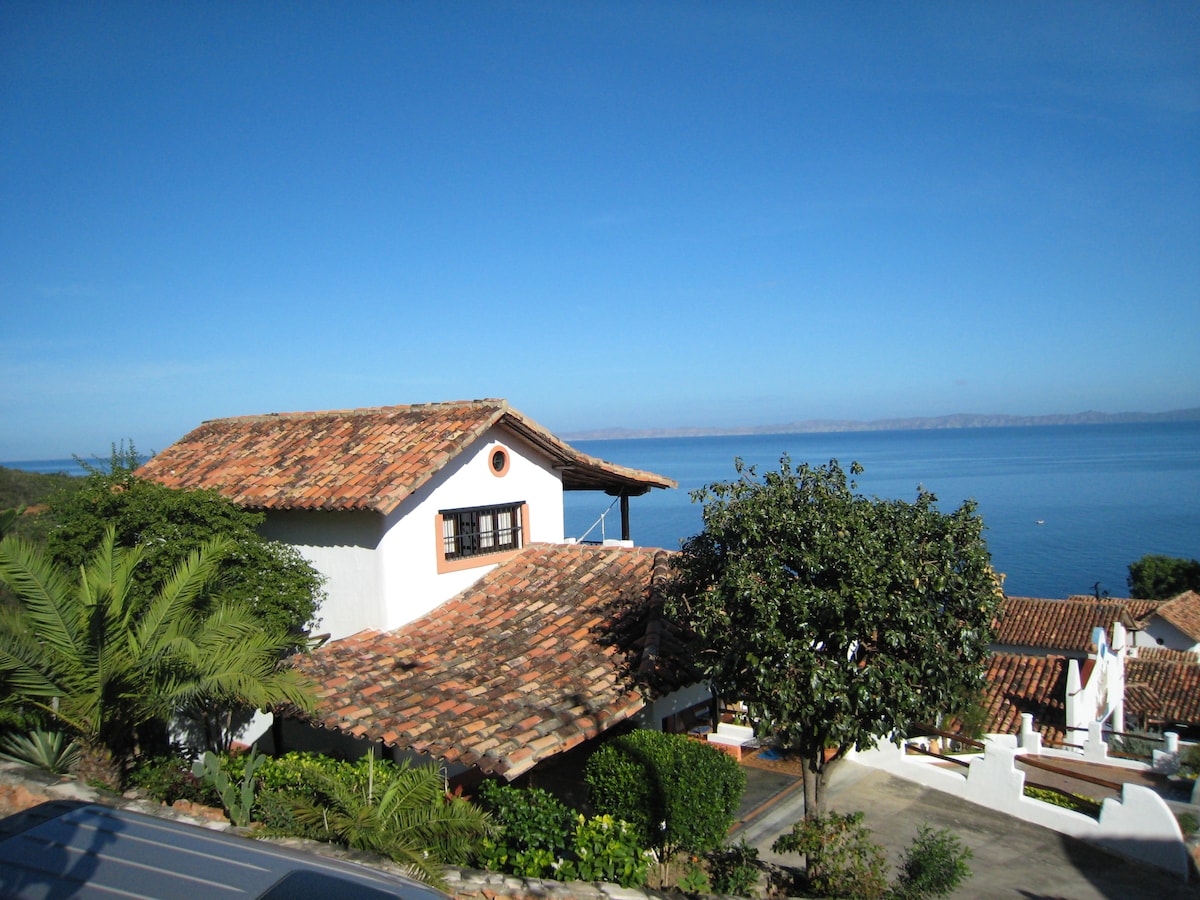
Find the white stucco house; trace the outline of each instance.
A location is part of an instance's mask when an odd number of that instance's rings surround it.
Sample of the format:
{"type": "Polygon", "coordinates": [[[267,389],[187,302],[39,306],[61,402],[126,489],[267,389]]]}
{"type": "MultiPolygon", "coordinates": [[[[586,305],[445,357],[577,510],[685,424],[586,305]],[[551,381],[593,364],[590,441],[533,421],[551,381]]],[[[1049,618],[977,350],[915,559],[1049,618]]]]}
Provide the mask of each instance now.
{"type": "Polygon", "coordinates": [[[466,588],[529,543],[564,543],[563,491],[598,490],[621,498],[622,537],[629,538],[629,498],[657,488],[675,488],[674,480],[609,463],[574,450],[502,400],[473,401],[227,418],[207,421],[148,461],[138,474],[177,489],[213,489],[240,506],[266,512],[264,535],[294,545],[327,580],[317,631],[336,639],[370,628],[388,631],[415,619],[466,588]]]}
{"type": "Polygon", "coordinates": [[[1162,601],[1128,601],[1139,606],[1139,631],[1135,645],[1140,648],[1158,648],[1192,655],[1200,662],[1200,593],[1188,591],[1162,601]]]}
{"type": "Polygon", "coordinates": [[[631,546],[629,498],[676,484],[671,479],[603,461],[572,448],[501,400],[474,401],[228,418],[206,422],[148,461],[138,474],[174,488],[214,490],[242,507],[265,512],[265,535],[294,545],[327,580],[318,629],[331,639],[293,663],[318,686],[315,711],[257,718],[239,735],[242,741],[266,740],[274,751],[300,750],[438,760],[453,778],[518,777],[545,761],[581,748],[620,724],[685,731],[691,711],[708,709],[712,695],[693,670],[673,626],[660,613],[670,553],[631,546]],[[621,499],[622,539],[595,546],[574,543],[564,536],[563,491],[601,491],[621,499]]]}

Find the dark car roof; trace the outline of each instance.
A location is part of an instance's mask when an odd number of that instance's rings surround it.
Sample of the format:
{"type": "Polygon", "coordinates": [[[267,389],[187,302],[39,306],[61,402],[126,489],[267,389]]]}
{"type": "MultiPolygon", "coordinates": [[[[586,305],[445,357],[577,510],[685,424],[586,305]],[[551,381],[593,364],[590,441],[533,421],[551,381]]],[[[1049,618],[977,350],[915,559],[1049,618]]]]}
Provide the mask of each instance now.
{"type": "Polygon", "coordinates": [[[408,900],[445,900],[446,895],[416,881],[340,860],[330,859],[180,822],[78,801],[51,801],[0,821],[0,895],[6,898],[113,897],[181,898],[246,897],[298,900],[309,898],[404,898],[408,900]]]}

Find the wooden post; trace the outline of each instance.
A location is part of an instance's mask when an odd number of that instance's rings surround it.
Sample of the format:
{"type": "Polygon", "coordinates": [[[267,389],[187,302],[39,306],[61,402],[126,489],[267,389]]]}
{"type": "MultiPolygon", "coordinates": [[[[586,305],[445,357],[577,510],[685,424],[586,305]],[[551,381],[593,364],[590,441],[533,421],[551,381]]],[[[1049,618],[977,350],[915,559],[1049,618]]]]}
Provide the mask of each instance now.
{"type": "Polygon", "coordinates": [[[629,496],[623,493],[620,497],[621,527],[621,540],[626,541],[631,540],[629,505],[629,496]]]}

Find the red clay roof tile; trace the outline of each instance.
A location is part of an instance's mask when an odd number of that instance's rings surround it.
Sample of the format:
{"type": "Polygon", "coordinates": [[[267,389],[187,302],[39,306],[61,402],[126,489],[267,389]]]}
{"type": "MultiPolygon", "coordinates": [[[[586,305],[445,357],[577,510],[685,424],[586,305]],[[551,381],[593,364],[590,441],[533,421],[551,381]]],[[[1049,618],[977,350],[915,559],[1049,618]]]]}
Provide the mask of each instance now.
{"type": "Polygon", "coordinates": [[[1078,653],[1086,653],[1094,649],[1092,638],[1094,628],[1102,627],[1111,640],[1113,624],[1119,621],[1128,629],[1135,629],[1135,623],[1121,602],[1091,600],[1087,602],[1082,598],[1073,598],[1069,601],[1018,597],[1006,597],[996,627],[994,645],[1000,648],[1024,647],[1078,653]]]}
{"type": "Polygon", "coordinates": [[[217,419],[206,422],[149,460],[137,474],[177,489],[213,489],[242,507],[269,509],[373,510],[385,515],[494,425],[501,424],[551,458],[562,472],[565,490],[599,490],[636,495],[657,487],[676,487],[674,480],[600,460],[575,450],[501,400],[471,401],[303,413],[287,413],[217,419]]]}
{"type": "Polygon", "coordinates": [[[323,727],[360,734],[403,749],[422,750],[443,759],[513,778],[547,757],[573,747],[639,712],[650,693],[672,691],[689,678],[685,662],[662,663],[679,639],[658,621],[657,606],[667,551],[540,544],[530,546],[427,615],[392,632],[366,631],[328,644],[298,662],[298,668],[321,684],[341,686],[325,695],[311,721],[323,727]],[[548,627],[555,640],[552,647],[537,639],[548,627]],[[382,689],[370,697],[368,715],[364,695],[373,685],[382,689]],[[579,586],[588,575],[588,589],[579,586]]]}
{"type": "Polygon", "coordinates": [[[1200,664],[1188,661],[1170,661],[1158,659],[1144,659],[1139,656],[1126,662],[1127,709],[1145,720],[1150,720],[1167,724],[1200,725],[1200,664]]]}
{"type": "Polygon", "coordinates": [[[1032,713],[1035,727],[1047,740],[1065,741],[1065,707],[1068,660],[1060,656],[1028,656],[1010,653],[993,653],[989,659],[984,697],[988,719],[983,729],[989,733],[1014,734],[1019,733],[1022,713],[1032,713]]]}

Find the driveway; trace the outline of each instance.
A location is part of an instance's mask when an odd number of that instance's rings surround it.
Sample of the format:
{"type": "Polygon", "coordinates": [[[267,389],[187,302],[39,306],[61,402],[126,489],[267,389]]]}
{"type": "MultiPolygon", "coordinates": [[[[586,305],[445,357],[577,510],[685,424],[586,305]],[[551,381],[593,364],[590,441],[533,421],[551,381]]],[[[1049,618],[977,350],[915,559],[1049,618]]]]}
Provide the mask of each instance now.
{"type": "MultiPolygon", "coordinates": [[[[1096,898],[1151,898],[1155,900],[1200,899],[1200,884],[1186,884],[1155,869],[1121,859],[1072,838],[849,761],[841,761],[834,769],[828,785],[828,809],[844,812],[864,810],[864,823],[895,865],[923,823],[935,829],[947,828],[972,850],[971,877],[953,897],[957,898],[1025,898],[1029,900],[1092,900],[1096,898]]],[[[794,776],[746,766],[747,790],[732,838],[743,838],[759,849],[762,860],[794,866],[799,858],[770,852],[771,843],[803,815],[803,792],[794,776]]]]}

